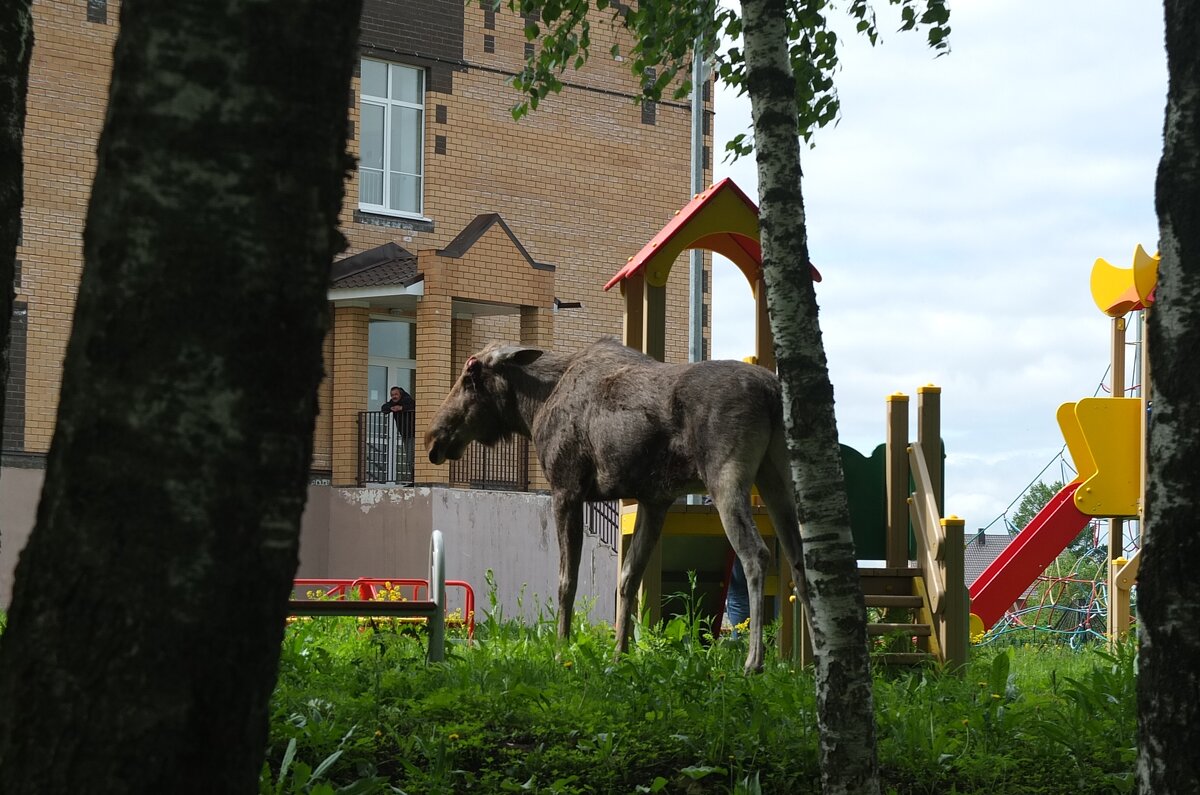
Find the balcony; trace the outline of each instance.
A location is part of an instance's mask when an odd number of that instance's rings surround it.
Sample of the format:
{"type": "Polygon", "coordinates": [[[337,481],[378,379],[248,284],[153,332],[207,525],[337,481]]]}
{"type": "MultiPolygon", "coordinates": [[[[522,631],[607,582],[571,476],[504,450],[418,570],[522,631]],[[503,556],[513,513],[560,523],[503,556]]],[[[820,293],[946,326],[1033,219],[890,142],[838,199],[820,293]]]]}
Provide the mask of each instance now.
{"type": "Polygon", "coordinates": [[[450,485],[468,488],[510,491],[529,491],[529,440],[523,437],[514,436],[504,440],[489,448],[474,442],[469,445],[461,459],[450,462],[450,485]]]}
{"type": "Polygon", "coordinates": [[[385,484],[412,485],[414,480],[415,435],[414,430],[414,413],[407,411],[394,415],[376,411],[365,411],[358,414],[358,446],[359,454],[357,483],[360,487],[370,484],[385,484]]]}

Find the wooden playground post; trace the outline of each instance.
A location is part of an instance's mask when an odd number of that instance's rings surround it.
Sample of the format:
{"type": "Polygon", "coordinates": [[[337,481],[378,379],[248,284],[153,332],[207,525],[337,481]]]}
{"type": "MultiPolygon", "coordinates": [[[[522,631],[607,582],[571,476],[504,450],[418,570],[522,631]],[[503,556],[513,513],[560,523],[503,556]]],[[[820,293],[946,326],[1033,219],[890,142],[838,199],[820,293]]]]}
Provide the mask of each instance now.
{"type": "Polygon", "coordinates": [[[931,384],[918,388],[918,401],[917,405],[918,421],[917,439],[923,450],[930,480],[930,485],[937,507],[939,516],[944,515],[945,508],[944,504],[941,437],[940,426],[940,388],[931,384]]]}
{"type": "Polygon", "coordinates": [[[940,520],[944,540],[942,557],[939,562],[946,591],[941,625],[938,629],[940,646],[947,666],[952,670],[968,662],[969,632],[968,628],[969,602],[964,573],[964,534],[965,520],[952,516],[940,520]]]}
{"type": "Polygon", "coordinates": [[[919,545],[923,547],[921,561],[928,581],[927,587],[935,617],[934,628],[943,659],[952,670],[965,665],[968,659],[969,631],[968,627],[969,603],[964,575],[964,520],[955,516],[944,518],[944,494],[940,421],[940,388],[932,384],[918,388],[918,424],[916,449],[920,450],[920,457],[914,456],[918,485],[926,493],[916,495],[914,506],[922,519],[918,537],[919,545]],[[936,533],[938,537],[930,538],[928,533],[936,533]],[[938,518],[934,524],[931,512],[938,518]]]}
{"type": "Polygon", "coordinates": [[[886,565],[891,568],[903,568],[908,566],[909,557],[909,472],[907,451],[909,430],[909,397],[901,393],[895,393],[887,397],[886,424],[886,471],[885,475],[887,508],[886,565]]]}
{"type": "Polygon", "coordinates": [[[755,284],[753,289],[755,302],[755,353],[758,364],[772,371],[776,370],[776,360],[773,343],[773,337],[770,325],[767,304],[765,280],[760,276],[755,284]]]}
{"type": "MultiPolygon", "coordinates": [[[[1129,618],[1129,590],[1122,591],[1118,582],[1121,564],[1124,559],[1124,518],[1112,516],[1109,520],[1109,552],[1108,559],[1109,617],[1108,637],[1110,645],[1114,645],[1125,633],[1123,628],[1127,627],[1129,618]]],[[[1124,397],[1126,391],[1125,374],[1126,367],[1125,352],[1127,323],[1124,316],[1113,318],[1111,341],[1111,398],[1124,397]]]]}

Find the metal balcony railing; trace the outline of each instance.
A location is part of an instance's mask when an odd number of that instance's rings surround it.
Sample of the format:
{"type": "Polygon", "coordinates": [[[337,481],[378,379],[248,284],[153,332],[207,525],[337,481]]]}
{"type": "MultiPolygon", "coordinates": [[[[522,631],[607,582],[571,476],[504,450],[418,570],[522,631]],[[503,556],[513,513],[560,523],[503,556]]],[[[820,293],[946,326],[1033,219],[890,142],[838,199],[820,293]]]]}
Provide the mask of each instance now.
{"type": "Polygon", "coordinates": [[[410,411],[393,414],[376,411],[365,411],[358,414],[358,446],[359,454],[357,482],[360,487],[369,483],[411,485],[414,480],[414,414],[410,411]]]}
{"type": "Polygon", "coordinates": [[[597,537],[600,543],[616,553],[618,540],[620,533],[620,505],[618,500],[609,501],[585,503],[584,508],[584,529],[586,534],[597,537]]]}
{"type": "Polygon", "coordinates": [[[515,491],[527,491],[529,487],[529,441],[523,437],[510,437],[489,448],[474,442],[469,445],[461,459],[450,462],[450,483],[455,486],[481,489],[515,491]]]}

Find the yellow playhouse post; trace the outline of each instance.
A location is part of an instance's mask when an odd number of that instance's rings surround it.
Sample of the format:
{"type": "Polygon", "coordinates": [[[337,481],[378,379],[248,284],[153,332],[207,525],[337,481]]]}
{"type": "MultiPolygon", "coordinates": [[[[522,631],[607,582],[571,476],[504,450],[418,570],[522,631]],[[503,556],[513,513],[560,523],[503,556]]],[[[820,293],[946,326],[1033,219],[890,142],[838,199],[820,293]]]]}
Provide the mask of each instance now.
{"type": "MultiPolygon", "coordinates": [[[[1110,517],[1109,564],[1108,580],[1109,596],[1108,638],[1113,645],[1127,634],[1131,620],[1130,593],[1136,579],[1141,552],[1128,559],[1124,557],[1124,519],[1137,516],[1139,531],[1144,526],[1147,424],[1150,401],[1150,376],[1145,327],[1155,295],[1159,255],[1150,256],[1140,244],[1135,249],[1131,268],[1119,268],[1097,258],[1091,273],[1091,294],[1098,308],[1113,319],[1111,356],[1112,398],[1080,400],[1075,409],[1079,433],[1066,441],[1082,477],[1089,471],[1079,491],[1089,490],[1078,507],[1089,515],[1110,517]],[[1140,396],[1126,399],[1125,370],[1126,314],[1140,310],[1142,329],[1140,396]],[[1080,415],[1080,406],[1090,401],[1097,405],[1080,415]],[[1097,401],[1107,401],[1110,408],[1101,408],[1097,401]],[[1082,465],[1076,455],[1085,457],[1082,465]],[[1097,415],[1089,418],[1089,411],[1097,415]]],[[[1060,411],[1060,424],[1067,407],[1067,403],[1060,411]]]]}

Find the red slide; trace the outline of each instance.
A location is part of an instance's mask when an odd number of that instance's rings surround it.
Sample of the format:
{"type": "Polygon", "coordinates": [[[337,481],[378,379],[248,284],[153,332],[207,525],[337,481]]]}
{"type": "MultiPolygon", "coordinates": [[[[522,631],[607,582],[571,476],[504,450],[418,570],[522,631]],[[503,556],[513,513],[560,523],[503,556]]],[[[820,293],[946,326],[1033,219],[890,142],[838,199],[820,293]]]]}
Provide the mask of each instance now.
{"type": "Polygon", "coordinates": [[[981,619],[985,628],[990,628],[997,622],[1020,596],[1083,529],[1091,519],[1076,508],[1073,498],[1080,483],[1072,482],[1057,493],[984,571],[969,588],[970,612],[981,619]]]}

